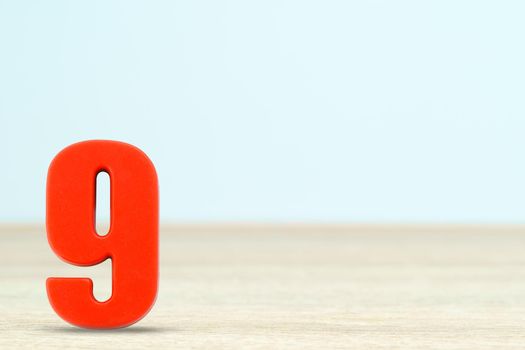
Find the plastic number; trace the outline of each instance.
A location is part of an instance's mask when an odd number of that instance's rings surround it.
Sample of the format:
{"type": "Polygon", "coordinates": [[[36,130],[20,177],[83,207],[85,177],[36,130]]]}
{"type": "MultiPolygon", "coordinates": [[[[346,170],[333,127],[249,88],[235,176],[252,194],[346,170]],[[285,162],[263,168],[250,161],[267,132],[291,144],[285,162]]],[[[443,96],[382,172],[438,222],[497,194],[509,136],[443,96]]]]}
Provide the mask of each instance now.
{"type": "Polygon", "coordinates": [[[108,258],[112,258],[112,294],[110,299],[104,302],[97,301],[93,295],[93,281],[88,278],[65,278],[53,277],[47,279],[47,291],[49,300],[56,313],[71,324],[88,328],[115,328],[129,326],[144,317],[154,304],[158,285],[158,185],[156,172],[152,163],[144,153],[132,145],[114,141],[85,141],[68,146],[56,156],[49,167],[47,182],[46,228],[49,244],[57,255],[70,264],[88,266],[99,264],[108,258]],[[111,216],[109,233],[102,237],[95,232],[96,175],[102,171],[109,173],[111,188],[111,216]]]}

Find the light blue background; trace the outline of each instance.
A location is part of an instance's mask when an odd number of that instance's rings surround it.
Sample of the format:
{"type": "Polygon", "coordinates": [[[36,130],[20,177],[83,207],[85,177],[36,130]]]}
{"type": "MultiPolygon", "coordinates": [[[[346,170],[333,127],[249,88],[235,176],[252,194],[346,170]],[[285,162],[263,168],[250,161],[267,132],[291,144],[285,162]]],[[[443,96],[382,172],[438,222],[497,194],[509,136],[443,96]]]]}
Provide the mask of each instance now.
{"type": "Polygon", "coordinates": [[[45,176],[50,159],[65,145],[84,139],[116,139],[133,143],[148,153],[157,166],[161,188],[161,216],[164,221],[378,222],[525,222],[525,48],[525,4],[521,1],[243,1],[1,1],[0,6],[0,118],[1,124],[0,221],[45,220],[45,176]]]}

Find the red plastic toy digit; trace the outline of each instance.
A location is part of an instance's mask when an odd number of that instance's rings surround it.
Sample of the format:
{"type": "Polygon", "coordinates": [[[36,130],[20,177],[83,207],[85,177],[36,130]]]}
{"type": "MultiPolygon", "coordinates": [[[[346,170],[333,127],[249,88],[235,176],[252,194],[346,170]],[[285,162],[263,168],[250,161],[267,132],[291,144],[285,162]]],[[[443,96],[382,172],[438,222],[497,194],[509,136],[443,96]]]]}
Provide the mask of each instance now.
{"type": "Polygon", "coordinates": [[[47,182],[46,228],[49,244],[57,255],[70,264],[88,266],[99,264],[108,258],[112,258],[112,294],[110,299],[104,302],[97,301],[93,295],[93,281],[88,278],[66,278],[52,277],[47,280],[47,290],[49,301],[58,315],[71,324],[88,328],[115,328],[128,326],[136,322],[146,315],[155,302],[158,284],[158,182],[154,165],[142,151],[131,145],[122,142],[97,140],[77,143],[62,150],[54,159],[49,168],[47,182]],[[111,216],[109,233],[104,236],[97,235],[95,227],[96,175],[104,170],[110,177],[110,204],[111,216]]]}

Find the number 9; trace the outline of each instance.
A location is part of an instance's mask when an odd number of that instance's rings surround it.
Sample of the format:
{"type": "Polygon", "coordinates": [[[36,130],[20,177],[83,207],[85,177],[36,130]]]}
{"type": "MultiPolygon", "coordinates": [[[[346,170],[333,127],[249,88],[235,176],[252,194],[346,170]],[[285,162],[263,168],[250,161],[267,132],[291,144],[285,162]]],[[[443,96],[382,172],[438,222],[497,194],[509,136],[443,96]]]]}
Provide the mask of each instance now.
{"type": "Polygon", "coordinates": [[[49,244],[55,253],[68,263],[80,266],[92,266],[102,262],[108,258],[112,259],[112,294],[110,299],[104,302],[97,301],[93,295],[93,281],[88,278],[48,278],[46,285],[49,300],[56,313],[71,324],[88,328],[114,328],[130,326],[146,315],[155,302],[158,284],[158,182],[154,165],[144,153],[134,146],[121,142],[96,140],[77,143],[62,150],[50,164],[47,181],[46,227],[49,244]],[[103,170],[110,175],[111,200],[110,204],[111,216],[109,233],[102,237],[95,232],[96,175],[103,170]]]}

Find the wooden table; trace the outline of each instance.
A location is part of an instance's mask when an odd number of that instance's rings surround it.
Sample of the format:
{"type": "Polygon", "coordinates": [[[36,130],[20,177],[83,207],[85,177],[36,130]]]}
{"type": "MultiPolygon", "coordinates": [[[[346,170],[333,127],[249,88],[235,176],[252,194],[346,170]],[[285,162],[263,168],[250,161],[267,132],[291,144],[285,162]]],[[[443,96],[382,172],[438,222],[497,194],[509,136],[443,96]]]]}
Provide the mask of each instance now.
{"type": "Polygon", "coordinates": [[[110,263],[88,268],[69,266],[54,256],[47,244],[43,227],[3,225],[0,232],[0,349],[136,349],[140,348],[203,349],[525,349],[525,227],[425,226],[333,226],[270,225],[168,226],[161,229],[161,278],[158,300],[151,313],[134,327],[113,331],[89,331],[70,326],[57,317],[48,304],[44,284],[46,276],[85,276],[94,278],[97,295],[108,295],[110,263]]]}

